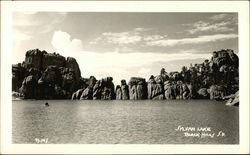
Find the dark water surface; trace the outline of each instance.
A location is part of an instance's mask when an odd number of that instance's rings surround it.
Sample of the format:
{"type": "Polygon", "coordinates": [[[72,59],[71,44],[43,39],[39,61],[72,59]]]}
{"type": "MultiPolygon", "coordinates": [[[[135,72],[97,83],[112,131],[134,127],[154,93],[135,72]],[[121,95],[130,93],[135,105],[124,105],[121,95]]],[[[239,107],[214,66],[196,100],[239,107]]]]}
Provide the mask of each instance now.
{"type": "MultiPolygon", "coordinates": [[[[21,101],[13,101],[13,112],[12,139],[13,143],[36,143],[40,140],[45,139],[47,143],[59,143],[64,144],[68,143],[83,144],[173,144],[235,144],[239,143],[239,108],[225,106],[224,103],[207,100],[191,100],[153,101],[149,100],[145,101],[121,101],[117,100],[109,101],[92,101],[83,100],[79,101],[59,100],[48,101],[51,106],[45,107],[45,100],[36,101],[30,100],[21,101]],[[215,134],[213,138],[209,137],[188,137],[184,136],[184,131],[175,131],[178,126],[199,128],[197,127],[210,127],[211,131],[207,131],[206,134],[215,134]],[[220,130],[226,135],[216,137],[220,130]]],[[[203,133],[196,131],[189,131],[189,133],[203,133]]]]}

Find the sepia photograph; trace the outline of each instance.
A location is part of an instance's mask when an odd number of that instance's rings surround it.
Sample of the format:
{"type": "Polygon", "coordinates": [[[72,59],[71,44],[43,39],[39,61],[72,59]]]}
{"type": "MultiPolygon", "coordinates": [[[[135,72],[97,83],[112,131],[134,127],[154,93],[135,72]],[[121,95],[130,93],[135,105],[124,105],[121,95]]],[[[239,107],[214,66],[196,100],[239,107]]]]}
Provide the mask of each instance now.
{"type": "MultiPolygon", "coordinates": [[[[23,10],[19,8],[10,12],[11,45],[8,62],[11,66],[5,69],[10,74],[9,81],[11,99],[7,103],[11,104],[10,113],[10,144],[45,144],[91,144],[128,145],[159,145],[194,144],[219,146],[224,144],[236,146],[244,143],[240,137],[242,133],[240,108],[249,107],[249,101],[245,100],[248,93],[239,93],[249,89],[242,86],[242,64],[246,62],[244,56],[247,52],[240,46],[240,32],[239,13],[234,11],[205,11],[201,12],[165,11],[115,11],[57,10],[23,10]]],[[[3,92],[4,86],[0,86],[3,92]]]]}
{"type": "Polygon", "coordinates": [[[220,144],[239,144],[239,89],[238,26],[237,13],[91,13],[79,12],[75,13],[67,12],[60,13],[52,12],[13,12],[13,49],[12,82],[13,100],[12,104],[13,120],[12,129],[13,143],[36,143],[43,142],[47,143],[126,144],[197,144],[201,143],[220,144]]]}

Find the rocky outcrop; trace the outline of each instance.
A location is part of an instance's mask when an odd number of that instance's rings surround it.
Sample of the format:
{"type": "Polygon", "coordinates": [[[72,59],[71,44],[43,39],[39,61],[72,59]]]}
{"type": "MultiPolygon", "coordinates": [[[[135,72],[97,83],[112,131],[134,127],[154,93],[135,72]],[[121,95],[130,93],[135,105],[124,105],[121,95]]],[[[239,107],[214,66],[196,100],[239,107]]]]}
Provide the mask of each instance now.
{"type": "Polygon", "coordinates": [[[74,72],[76,83],[78,84],[81,77],[81,72],[79,68],[79,66],[75,58],[69,57],[68,57],[65,64],[65,67],[68,68],[72,69],[73,73],[74,72]]]}
{"type": "MultiPolygon", "coordinates": [[[[54,66],[48,66],[41,76],[38,81],[39,89],[40,90],[41,90],[39,97],[39,98],[46,99],[51,99],[55,98],[56,95],[55,88],[59,89],[58,87],[62,86],[61,81],[62,83],[62,81],[58,67],[54,66]]],[[[60,93],[59,91],[58,93],[60,93]]],[[[65,95],[66,97],[66,94],[65,95]]]]}
{"type": "Polygon", "coordinates": [[[25,99],[32,99],[36,98],[37,91],[38,89],[37,90],[38,86],[37,88],[37,82],[34,76],[32,75],[28,75],[30,76],[27,76],[24,80],[22,84],[22,88],[21,86],[20,90],[24,96],[25,99]]]}
{"type": "Polygon", "coordinates": [[[89,100],[93,99],[93,88],[88,87],[85,89],[84,90],[81,95],[80,98],[80,100],[89,100]]]}
{"type": "Polygon", "coordinates": [[[128,84],[129,86],[129,94],[130,100],[139,100],[146,99],[147,97],[147,86],[146,82],[144,78],[136,77],[132,77],[129,82],[128,84]]]}
{"type": "Polygon", "coordinates": [[[24,98],[31,99],[70,99],[75,91],[82,87],[80,80],[81,79],[80,74],[80,70],[78,65],[75,59],[71,58],[67,58],[67,62],[64,56],[54,53],[48,53],[45,51],[41,51],[38,49],[33,49],[35,50],[30,50],[26,52],[26,56],[24,61],[22,64],[12,65],[12,80],[13,85],[12,90],[23,94],[24,98]]]}
{"type": "MultiPolygon", "coordinates": [[[[226,50],[214,51],[211,60],[206,59],[203,63],[199,64],[190,65],[190,67],[183,66],[180,72],[171,72],[167,73],[164,68],[162,68],[159,75],[155,76],[152,75],[146,83],[145,78],[136,77],[132,77],[127,84],[125,80],[121,80],[121,84],[115,87],[113,83],[113,78],[109,77],[98,80],[93,76],[86,78],[81,77],[81,72],[78,64],[75,58],[70,57],[66,58],[56,53],[48,53],[45,51],[41,51],[37,49],[26,51],[25,60],[21,63],[12,66],[12,91],[15,92],[26,99],[77,99],[88,100],[92,99],[97,100],[110,100],[114,99],[125,100],[129,99],[133,100],[150,99],[154,100],[171,99],[208,99],[223,100],[227,96],[236,93],[239,89],[239,61],[238,57],[233,50],[226,50]]],[[[232,98],[229,102],[234,102],[232,98]]],[[[237,102],[237,96],[236,98],[235,102],[237,102]]]]}
{"type": "Polygon", "coordinates": [[[207,88],[200,88],[198,91],[199,98],[202,99],[209,99],[209,94],[207,88]]]}
{"type": "Polygon", "coordinates": [[[228,49],[226,50],[222,50],[213,52],[213,55],[210,61],[206,60],[201,64],[190,65],[190,67],[182,67],[182,71],[180,73],[176,72],[171,72],[167,74],[169,78],[164,83],[164,93],[166,99],[206,99],[208,98],[217,100],[221,100],[224,96],[232,94],[238,91],[239,87],[238,70],[238,64],[239,62],[238,57],[233,51],[228,49]]]}
{"type": "Polygon", "coordinates": [[[153,76],[151,76],[148,81],[147,83],[148,93],[148,99],[159,100],[165,99],[164,98],[164,90],[162,82],[164,81],[161,76],[157,76],[156,78],[153,76]]]}
{"type": "Polygon", "coordinates": [[[183,85],[182,81],[177,81],[176,86],[175,84],[176,92],[176,99],[183,99],[183,89],[182,85],[183,85]]]}
{"type": "Polygon", "coordinates": [[[121,85],[117,85],[116,88],[116,99],[119,100],[128,100],[129,98],[129,92],[128,85],[127,85],[125,80],[121,80],[121,85]]]}
{"type": "Polygon", "coordinates": [[[164,91],[165,97],[167,100],[170,99],[175,99],[175,90],[170,81],[166,81],[165,83],[164,81],[164,91]]]}
{"type": "Polygon", "coordinates": [[[24,99],[23,95],[20,93],[16,92],[12,92],[12,100],[20,100],[24,99]]]}
{"type": "Polygon", "coordinates": [[[129,98],[129,90],[128,86],[126,82],[126,80],[121,80],[121,86],[122,100],[128,100],[129,98]]]}
{"type": "Polygon", "coordinates": [[[65,61],[66,63],[65,57],[62,56],[56,53],[48,53],[45,51],[41,51],[38,49],[34,49],[32,50],[27,51],[25,57],[26,55],[25,60],[22,65],[26,68],[36,68],[40,70],[45,70],[48,66],[52,66],[63,67],[65,66],[65,61]]]}
{"type": "Polygon", "coordinates": [[[12,91],[17,92],[19,91],[19,89],[22,85],[22,83],[24,79],[27,75],[28,74],[25,68],[21,66],[21,63],[14,65],[12,65],[12,91]]]}
{"type": "Polygon", "coordinates": [[[90,76],[89,80],[88,81],[88,86],[89,88],[93,88],[95,85],[97,81],[95,77],[94,76],[90,76]]]}
{"type": "Polygon", "coordinates": [[[85,89],[80,89],[78,90],[72,94],[72,98],[70,99],[75,100],[79,100],[80,99],[82,94],[84,90],[85,89]]]}
{"type": "Polygon", "coordinates": [[[77,99],[84,100],[89,100],[93,99],[93,88],[96,83],[97,80],[96,79],[94,76],[90,76],[90,78],[80,78],[79,82],[81,87],[82,88],[73,93],[71,99],[73,100],[77,99]]]}
{"type": "Polygon", "coordinates": [[[213,85],[209,88],[210,98],[212,100],[222,100],[224,98],[226,90],[224,86],[214,85],[213,85]]]}
{"type": "Polygon", "coordinates": [[[113,81],[113,78],[111,77],[107,77],[97,81],[93,88],[93,99],[95,100],[99,99],[104,100],[110,100],[115,98],[114,85],[112,81],[113,81]]]}
{"type": "Polygon", "coordinates": [[[39,74],[40,72],[35,68],[30,68],[28,72],[28,76],[23,79],[25,80],[23,80],[21,88],[20,87],[19,92],[23,94],[25,100],[26,99],[37,99],[40,92],[40,89],[38,89],[38,84],[37,82],[40,74],[39,74]]]}
{"type": "Polygon", "coordinates": [[[44,59],[43,61],[43,59],[44,55],[48,53],[45,51],[41,51],[38,49],[32,49],[34,50],[30,50],[26,52],[25,59],[22,65],[23,65],[23,67],[27,69],[29,68],[33,68],[42,69],[44,59]]]}
{"type": "Polygon", "coordinates": [[[239,91],[236,92],[236,93],[227,97],[226,99],[228,99],[226,103],[226,105],[231,106],[239,106],[239,91]]]}
{"type": "Polygon", "coordinates": [[[121,87],[122,86],[118,85],[116,87],[116,100],[122,100],[122,92],[121,87]]]}
{"type": "Polygon", "coordinates": [[[184,99],[190,99],[191,97],[191,92],[192,92],[189,88],[187,84],[183,83],[185,84],[182,84],[183,95],[182,93],[183,100],[184,99]]]}
{"type": "Polygon", "coordinates": [[[49,66],[65,67],[66,67],[65,64],[66,60],[64,59],[66,58],[56,53],[44,53],[43,55],[41,69],[45,69],[49,66]]]}

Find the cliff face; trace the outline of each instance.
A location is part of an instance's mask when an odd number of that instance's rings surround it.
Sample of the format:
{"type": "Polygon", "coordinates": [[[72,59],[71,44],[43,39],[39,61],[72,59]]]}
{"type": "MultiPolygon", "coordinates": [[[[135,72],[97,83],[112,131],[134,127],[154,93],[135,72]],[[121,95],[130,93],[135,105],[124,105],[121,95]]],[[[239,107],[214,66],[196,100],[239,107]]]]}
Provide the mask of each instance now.
{"type": "Polygon", "coordinates": [[[33,50],[26,51],[25,61],[21,64],[13,65],[12,68],[12,90],[18,92],[19,92],[23,95],[25,99],[67,99],[71,98],[73,92],[74,92],[80,87],[79,83],[81,78],[79,66],[74,58],[69,58],[65,59],[65,57],[55,53],[48,53],[45,51],[41,51],[38,49],[33,50]]]}
{"type": "Polygon", "coordinates": [[[171,99],[214,99],[219,100],[223,99],[227,96],[236,93],[239,89],[239,69],[238,71],[239,61],[238,56],[231,50],[222,50],[213,52],[211,60],[206,60],[201,64],[194,64],[189,67],[183,66],[180,72],[171,72],[167,73],[164,68],[160,71],[160,75],[154,76],[152,75],[147,82],[144,78],[138,77],[132,77],[127,84],[125,80],[121,80],[121,84],[114,87],[113,81],[113,77],[108,77],[98,80],[93,76],[89,78],[82,78],[78,63],[75,59],[70,57],[66,58],[56,53],[49,53],[35,49],[26,52],[26,57],[24,62],[12,66],[12,90],[27,99],[67,99],[110,100],[114,99],[125,100],[129,99],[134,100],[150,99],[154,100],[171,99]]]}

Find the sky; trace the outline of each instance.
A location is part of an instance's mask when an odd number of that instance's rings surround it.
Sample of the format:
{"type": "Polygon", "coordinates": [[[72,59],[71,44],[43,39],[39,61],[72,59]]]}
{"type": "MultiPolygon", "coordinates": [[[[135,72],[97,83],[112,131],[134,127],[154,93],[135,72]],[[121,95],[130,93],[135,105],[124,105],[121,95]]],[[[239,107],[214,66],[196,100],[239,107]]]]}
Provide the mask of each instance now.
{"type": "Polygon", "coordinates": [[[12,16],[13,47],[12,56],[12,63],[15,64],[24,61],[26,50],[39,48],[41,50],[45,50],[50,53],[56,52],[66,57],[70,56],[76,58],[81,71],[82,77],[88,78],[92,75],[98,79],[103,78],[108,76],[112,76],[115,84],[120,84],[120,79],[126,79],[127,81],[132,77],[142,77],[147,79],[152,75],[159,75],[161,68],[165,68],[166,72],[175,71],[180,71],[182,66],[190,66],[190,64],[201,63],[206,59],[210,59],[213,51],[224,49],[232,49],[238,54],[238,19],[236,13],[121,13],[69,12],[14,12],[12,16]]]}

